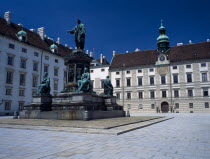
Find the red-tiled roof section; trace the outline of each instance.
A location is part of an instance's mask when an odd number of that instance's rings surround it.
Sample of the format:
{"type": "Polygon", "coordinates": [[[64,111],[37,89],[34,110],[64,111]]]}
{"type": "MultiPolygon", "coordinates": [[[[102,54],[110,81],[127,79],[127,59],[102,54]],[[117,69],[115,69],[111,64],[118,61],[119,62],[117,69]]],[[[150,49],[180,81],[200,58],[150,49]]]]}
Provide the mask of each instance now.
{"type": "MultiPolygon", "coordinates": [[[[27,40],[26,44],[33,46],[46,51],[48,52],[52,52],[51,51],[49,48],[53,41],[46,38],[44,39],[46,40],[42,40],[40,36],[36,33],[29,30],[25,28],[23,28],[23,29],[27,34],[27,40]]],[[[0,35],[5,36],[9,38],[11,38],[15,40],[19,41],[16,35],[20,30],[22,30],[22,27],[14,23],[12,23],[9,25],[7,25],[7,23],[5,19],[0,17],[0,35]]],[[[72,52],[72,50],[64,46],[59,44],[55,44],[58,45],[58,55],[65,56],[67,54],[72,52]]]]}
{"type": "MultiPolygon", "coordinates": [[[[153,65],[156,63],[157,59],[159,53],[158,53],[155,48],[154,50],[149,50],[134,52],[129,53],[117,54],[115,55],[110,66],[111,69],[116,68],[120,68],[124,66],[125,67],[133,67],[145,65],[153,65]]],[[[172,62],[184,61],[189,60],[199,59],[203,59],[210,58],[210,42],[204,42],[200,43],[197,43],[179,46],[171,47],[170,49],[169,56],[169,60],[172,62]]]]}

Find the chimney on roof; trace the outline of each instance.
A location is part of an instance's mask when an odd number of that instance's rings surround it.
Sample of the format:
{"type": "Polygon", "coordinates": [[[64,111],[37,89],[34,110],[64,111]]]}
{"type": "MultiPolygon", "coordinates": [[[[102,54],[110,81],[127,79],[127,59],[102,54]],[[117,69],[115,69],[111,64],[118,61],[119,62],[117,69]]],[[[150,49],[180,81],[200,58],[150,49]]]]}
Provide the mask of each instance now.
{"type": "Polygon", "coordinates": [[[9,11],[7,12],[5,12],[4,17],[7,22],[8,25],[11,24],[11,12],[9,11]]]}
{"type": "Polygon", "coordinates": [[[86,54],[88,54],[88,50],[86,50],[86,54]]]}
{"type": "Polygon", "coordinates": [[[209,38],[208,40],[207,38],[207,42],[210,42],[209,38]]]}
{"type": "Polygon", "coordinates": [[[189,44],[192,44],[192,40],[189,40],[189,44]]]}
{"type": "Polygon", "coordinates": [[[90,52],[90,57],[93,57],[93,52],[90,52]]]}
{"type": "Polygon", "coordinates": [[[129,51],[126,51],[127,54],[129,51]]]}
{"type": "Polygon", "coordinates": [[[45,28],[43,27],[39,28],[38,29],[38,33],[42,40],[44,40],[45,30],[45,28]]]}
{"type": "Polygon", "coordinates": [[[103,56],[104,55],[100,54],[100,63],[103,63],[103,56]]]}
{"type": "Polygon", "coordinates": [[[107,59],[106,58],[106,56],[103,56],[103,60],[107,59]]]}
{"type": "Polygon", "coordinates": [[[68,44],[65,44],[65,47],[68,47],[68,44]]]}
{"type": "Polygon", "coordinates": [[[135,52],[141,51],[140,50],[140,49],[136,48],[135,52]]]}
{"type": "Polygon", "coordinates": [[[30,29],[31,32],[35,32],[35,29],[30,29]]]}
{"type": "Polygon", "coordinates": [[[115,56],[116,52],[117,51],[113,51],[113,56],[115,56]]]}
{"type": "Polygon", "coordinates": [[[57,44],[60,44],[60,37],[58,37],[57,40],[57,44]]]}
{"type": "Polygon", "coordinates": [[[184,44],[182,43],[177,43],[177,46],[182,46],[184,44]]]}

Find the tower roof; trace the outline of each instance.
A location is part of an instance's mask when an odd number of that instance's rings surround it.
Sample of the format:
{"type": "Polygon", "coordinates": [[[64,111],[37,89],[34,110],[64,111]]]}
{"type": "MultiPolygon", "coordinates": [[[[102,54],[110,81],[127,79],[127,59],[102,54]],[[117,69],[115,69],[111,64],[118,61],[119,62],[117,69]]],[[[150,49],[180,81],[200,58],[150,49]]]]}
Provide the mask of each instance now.
{"type": "Polygon", "coordinates": [[[160,33],[159,37],[157,39],[157,43],[164,42],[169,42],[169,37],[165,34],[166,32],[165,26],[164,28],[162,21],[164,20],[161,20],[161,25],[159,29],[159,33],[160,33]]]}

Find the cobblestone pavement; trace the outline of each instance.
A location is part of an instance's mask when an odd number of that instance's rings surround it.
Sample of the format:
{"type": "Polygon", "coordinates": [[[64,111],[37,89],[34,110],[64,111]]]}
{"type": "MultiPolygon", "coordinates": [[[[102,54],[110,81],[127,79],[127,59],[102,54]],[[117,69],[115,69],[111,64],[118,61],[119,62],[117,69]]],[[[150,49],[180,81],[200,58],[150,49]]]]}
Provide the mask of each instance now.
{"type": "MultiPolygon", "coordinates": [[[[157,124],[117,136],[111,135],[89,134],[80,134],[64,132],[31,130],[0,128],[0,158],[7,159],[78,159],[82,158],[87,159],[146,159],[210,159],[210,114],[193,114],[157,114],[159,115],[174,116],[174,118],[157,124]]],[[[132,114],[136,116],[139,115],[158,115],[156,114],[132,114]]]]}

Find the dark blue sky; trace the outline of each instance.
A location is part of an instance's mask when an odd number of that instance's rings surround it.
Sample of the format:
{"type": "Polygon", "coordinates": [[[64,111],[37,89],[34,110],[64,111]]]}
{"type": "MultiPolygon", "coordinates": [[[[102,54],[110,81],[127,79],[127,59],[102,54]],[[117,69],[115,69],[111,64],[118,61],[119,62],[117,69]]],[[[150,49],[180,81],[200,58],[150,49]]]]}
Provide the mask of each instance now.
{"type": "Polygon", "coordinates": [[[123,53],[127,51],[134,51],[137,47],[141,50],[156,49],[156,39],[158,36],[158,29],[160,26],[160,20],[164,18],[164,25],[167,30],[167,34],[170,39],[171,46],[175,46],[179,42],[187,44],[191,39],[193,43],[206,41],[206,39],[210,39],[210,0],[162,0],[160,1],[150,0],[79,0],[10,0],[1,0],[0,7],[2,17],[5,11],[12,11],[12,21],[16,23],[21,23],[28,29],[32,28],[36,29],[40,27],[45,27],[47,35],[55,40],[60,36],[62,45],[67,43],[70,46],[75,47],[73,35],[67,34],[66,30],[72,29],[76,24],[76,19],[80,18],[85,25],[87,33],[85,49],[92,50],[90,49],[95,48],[95,57],[98,58],[101,53],[107,56],[108,60],[111,60],[113,49],[118,53],[123,53]]]}

